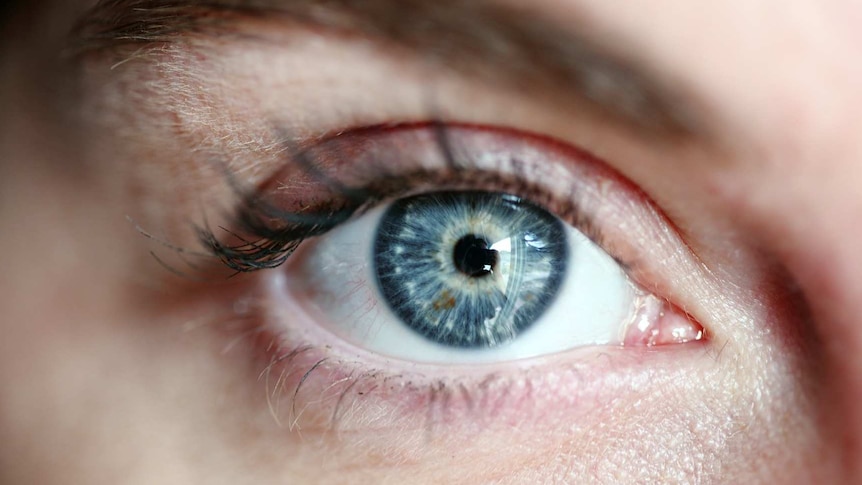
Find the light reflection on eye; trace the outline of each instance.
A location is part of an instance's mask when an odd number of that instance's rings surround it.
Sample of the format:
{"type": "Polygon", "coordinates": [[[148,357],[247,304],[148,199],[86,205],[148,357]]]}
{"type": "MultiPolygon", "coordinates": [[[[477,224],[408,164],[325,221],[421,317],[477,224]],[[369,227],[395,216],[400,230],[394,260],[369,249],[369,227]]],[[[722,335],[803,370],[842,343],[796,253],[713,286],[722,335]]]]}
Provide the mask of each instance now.
{"type": "MultiPolygon", "coordinates": [[[[374,207],[312,241],[306,241],[287,267],[288,295],[315,321],[357,348],[406,361],[438,363],[478,363],[508,361],[549,354],[587,345],[626,345],[653,346],[701,340],[703,328],[673,306],[636,285],[619,262],[638,264],[639,254],[610,254],[602,248],[607,244],[606,232],[622,237],[648,232],[639,226],[654,224],[628,195],[614,194],[615,182],[593,161],[586,162],[546,151],[509,133],[488,135],[485,131],[467,129],[451,137],[455,151],[442,153],[432,129],[399,129],[338,139],[309,156],[320,163],[315,174],[331,188],[359,181],[372,188],[380,177],[387,182],[374,207]],[[629,215],[614,205],[633,209],[629,215]]],[[[279,181],[276,199],[290,207],[295,177],[279,181]]]]}

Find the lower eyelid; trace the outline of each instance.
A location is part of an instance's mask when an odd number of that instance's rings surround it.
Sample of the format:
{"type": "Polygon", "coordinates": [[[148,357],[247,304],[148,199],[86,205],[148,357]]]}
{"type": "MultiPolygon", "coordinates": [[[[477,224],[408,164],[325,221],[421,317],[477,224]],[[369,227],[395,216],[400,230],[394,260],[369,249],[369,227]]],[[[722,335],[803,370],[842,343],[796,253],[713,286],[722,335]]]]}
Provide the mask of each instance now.
{"type": "Polygon", "coordinates": [[[584,347],[549,356],[502,364],[454,366],[419,364],[389,359],[351,346],[321,330],[317,330],[297,302],[285,302],[280,290],[284,287],[283,275],[273,272],[268,293],[255,307],[261,328],[256,334],[256,353],[263,355],[261,381],[265,385],[269,408],[277,422],[290,429],[297,428],[307,433],[364,431],[368,428],[398,430],[410,429],[443,431],[448,426],[473,426],[478,430],[485,427],[530,421],[534,429],[553,428],[555,420],[598,412],[608,402],[625,397],[628,393],[646,391],[649,387],[680,378],[690,379],[693,367],[709,366],[715,363],[704,345],[673,346],[659,352],[648,348],[584,347]]]}

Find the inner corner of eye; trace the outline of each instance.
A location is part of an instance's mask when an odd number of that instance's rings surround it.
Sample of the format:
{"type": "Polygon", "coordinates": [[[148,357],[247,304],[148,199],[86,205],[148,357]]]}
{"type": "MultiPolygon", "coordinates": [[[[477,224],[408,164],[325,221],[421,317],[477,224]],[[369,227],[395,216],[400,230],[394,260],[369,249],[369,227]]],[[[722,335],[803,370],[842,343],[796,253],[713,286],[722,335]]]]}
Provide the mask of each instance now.
{"type": "Polygon", "coordinates": [[[408,361],[440,364],[504,362],[552,354],[579,347],[602,345],[653,347],[692,342],[704,339],[703,327],[667,301],[642,291],[613,258],[578,230],[543,208],[506,193],[479,191],[439,191],[404,197],[372,210],[318,238],[287,271],[292,272],[290,292],[303,311],[322,327],[350,344],[375,354],[408,361]]]}

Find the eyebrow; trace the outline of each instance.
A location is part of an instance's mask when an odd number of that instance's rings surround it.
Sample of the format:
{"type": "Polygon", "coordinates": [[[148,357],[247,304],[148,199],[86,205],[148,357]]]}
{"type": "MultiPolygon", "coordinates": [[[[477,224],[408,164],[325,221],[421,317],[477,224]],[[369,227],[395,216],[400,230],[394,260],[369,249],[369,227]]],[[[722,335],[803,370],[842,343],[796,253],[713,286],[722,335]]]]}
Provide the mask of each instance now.
{"type": "Polygon", "coordinates": [[[98,50],[132,44],[171,42],[187,34],[229,34],[239,20],[253,18],[280,18],[402,46],[446,67],[527,93],[575,93],[598,108],[628,122],[662,132],[689,134],[697,131],[697,117],[693,115],[692,100],[670,88],[670,83],[655,76],[631,59],[624,59],[596,46],[575,31],[533,11],[499,3],[474,0],[102,0],[84,16],[75,31],[76,42],[82,51],[98,50]]]}

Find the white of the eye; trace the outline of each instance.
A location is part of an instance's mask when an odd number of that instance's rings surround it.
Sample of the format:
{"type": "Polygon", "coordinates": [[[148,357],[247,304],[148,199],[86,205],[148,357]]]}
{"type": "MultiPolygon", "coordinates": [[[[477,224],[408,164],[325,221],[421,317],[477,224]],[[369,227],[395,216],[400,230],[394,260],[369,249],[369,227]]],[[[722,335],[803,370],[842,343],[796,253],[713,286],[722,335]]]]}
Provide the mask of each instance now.
{"type": "Polygon", "coordinates": [[[378,354],[418,362],[445,363],[480,363],[508,361],[550,354],[581,346],[620,343],[624,329],[635,310],[637,290],[620,266],[605,252],[574,227],[568,227],[567,236],[570,249],[568,268],[559,292],[544,314],[517,338],[501,346],[489,349],[466,349],[449,347],[432,342],[407,326],[391,311],[378,290],[373,262],[374,233],[386,208],[378,208],[334,230],[317,240],[312,251],[305,256],[302,265],[304,288],[303,294],[311,295],[305,303],[323,320],[322,324],[333,333],[355,345],[378,354]]]}

